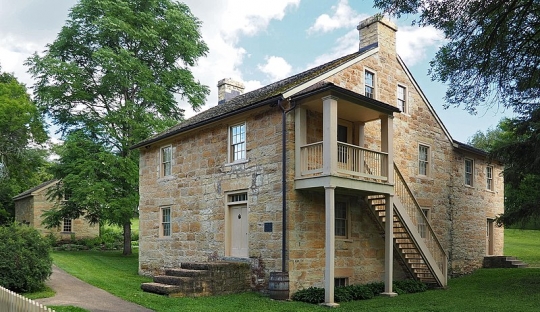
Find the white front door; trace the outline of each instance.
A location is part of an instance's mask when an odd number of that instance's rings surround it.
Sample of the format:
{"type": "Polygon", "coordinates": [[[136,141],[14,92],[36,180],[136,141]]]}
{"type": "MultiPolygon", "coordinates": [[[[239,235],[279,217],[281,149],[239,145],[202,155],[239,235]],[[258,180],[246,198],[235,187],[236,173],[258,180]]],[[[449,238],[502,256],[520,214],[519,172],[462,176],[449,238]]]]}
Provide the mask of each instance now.
{"type": "Polygon", "coordinates": [[[231,242],[231,257],[239,257],[248,258],[248,226],[247,205],[239,205],[237,206],[230,206],[230,219],[231,238],[230,236],[231,242]]]}

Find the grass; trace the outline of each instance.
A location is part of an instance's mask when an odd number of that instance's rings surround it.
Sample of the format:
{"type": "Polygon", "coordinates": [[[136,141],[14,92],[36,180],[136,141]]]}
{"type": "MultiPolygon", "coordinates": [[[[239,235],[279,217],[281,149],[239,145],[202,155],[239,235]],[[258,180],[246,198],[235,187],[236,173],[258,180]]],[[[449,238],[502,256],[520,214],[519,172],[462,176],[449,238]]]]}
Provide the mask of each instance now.
{"type": "MultiPolygon", "coordinates": [[[[296,302],[285,302],[275,301],[256,293],[249,293],[211,297],[195,298],[171,298],[142,292],[139,285],[151,279],[137,275],[138,265],[137,249],[132,256],[122,256],[120,251],[93,251],[53,252],[53,259],[57,265],[75,276],[126,300],[145,306],[158,312],[181,311],[216,311],[223,312],[232,311],[236,312],[245,311],[328,311],[327,308],[296,302]]],[[[431,290],[424,293],[402,295],[394,298],[378,297],[370,300],[342,303],[336,311],[446,311],[537,311],[540,304],[540,268],[528,269],[481,269],[465,277],[450,279],[446,290],[431,290]]],[[[540,264],[540,237],[540,231],[510,229],[505,231],[505,254],[514,255],[532,264],[540,264]]],[[[57,307],[59,312],[79,312],[85,310],[63,310],[67,307],[57,307]]]]}
{"type": "Polygon", "coordinates": [[[504,255],[517,256],[521,260],[529,264],[530,267],[540,268],[540,231],[536,230],[505,229],[505,240],[504,255]]]}

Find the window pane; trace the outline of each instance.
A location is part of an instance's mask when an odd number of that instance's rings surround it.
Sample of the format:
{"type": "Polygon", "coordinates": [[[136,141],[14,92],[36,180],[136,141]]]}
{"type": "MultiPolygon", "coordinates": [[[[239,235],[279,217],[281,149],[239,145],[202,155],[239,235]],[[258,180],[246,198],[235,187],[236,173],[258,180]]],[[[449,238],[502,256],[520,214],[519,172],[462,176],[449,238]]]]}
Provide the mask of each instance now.
{"type": "Polygon", "coordinates": [[[231,126],[231,161],[241,160],[246,158],[246,130],[245,132],[246,127],[245,124],[240,125],[231,126]]]}
{"type": "Polygon", "coordinates": [[[429,153],[429,147],[423,145],[419,145],[419,157],[418,155],[419,161],[419,174],[422,175],[428,175],[429,153]]]}
{"type": "Polygon", "coordinates": [[[346,237],[347,235],[347,206],[345,202],[336,202],[335,205],[335,235],[337,236],[346,237]]]}

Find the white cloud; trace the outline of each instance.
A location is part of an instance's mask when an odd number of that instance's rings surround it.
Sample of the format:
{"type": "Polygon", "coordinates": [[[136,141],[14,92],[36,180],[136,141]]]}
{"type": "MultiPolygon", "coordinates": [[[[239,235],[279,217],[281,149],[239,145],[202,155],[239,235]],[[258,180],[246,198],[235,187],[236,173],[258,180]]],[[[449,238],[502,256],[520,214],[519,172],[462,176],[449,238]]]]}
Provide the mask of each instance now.
{"type": "Polygon", "coordinates": [[[320,65],[359,50],[359,46],[358,31],[355,29],[348,32],[344,36],[337,38],[333,47],[329,52],[316,57],[316,59],[305,68],[307,69],[312,68],[316,66],[320,65]]]}
{"type": "Polygon", "coordinates": [[[320,15],[316,20],[314,25],[309,28],[307,32],[310,34],[320,32],[324,33],[332,31],[338,29],[343,28],[347,28],[355,26],[360,21],[367,17],[367,15],[358,13],[351,8],[348,3],[348,0],[340,0],[337,6],[332,6],[333,14],[332,16],[325,14],[320,15]]]}
{"type": "MultiPolygon", "coordinates": [[[[211,94],[207,98],[207,105],[202,109],[206,109],[217,104],[217,81],[224,78],[230,78],[244,82],[246,93],[263,85],[259,80],[243,81],[242,63],[249,52],[238,46],[239,36],[246,35],[253,36],[266,29],[272,20],[282,20],[288,10],[298,7],[300,0],[253,1],[249,0],[206,1],[194,0],[186,0],[185,2],[190,8],[194,15],[203,21],[201,32],[204,40],[209,47],[209,53],[207,57],[200,59],[197,65],[193,70],[194,75],[202,83],[210,87],[211,94]]],[[[188,118],[195,114],[186,102],[180,104],[186,110],[185,114],[188,118]]]]}
{"type": "Polygon", "coordinates": [[[396,48],[399,55],[400,55],[407,65],[412,66],[426,59],[426,52],[428,48],[435,48],[441,45],[444,39],[444,35],[442,31],[438,30],[431,26],[425,27],[404,26],[399,28],[396,37],[396,48]]]}
{"type": "Polygon", "coordinates": [[[259,70],[268,75],[271,81],[275,81],[280,80],[289,76],[291,72],[292,68],[290,64],[288,64],[286,60],[281,57],[273,56],[267,57],[265,58],[266,62],[264,65],[258,65],[259,70]]]}

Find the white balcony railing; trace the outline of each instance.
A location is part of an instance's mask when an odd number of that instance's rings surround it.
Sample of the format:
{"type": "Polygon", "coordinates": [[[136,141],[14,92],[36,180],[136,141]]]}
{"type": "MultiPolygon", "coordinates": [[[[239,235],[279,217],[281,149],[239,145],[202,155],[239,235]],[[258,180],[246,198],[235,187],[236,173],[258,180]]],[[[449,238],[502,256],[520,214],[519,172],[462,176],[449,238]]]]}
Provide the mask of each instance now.
{"type": "MultiPolygon", "coordinates": [[[[354,178],[361,179],[369,178],[384,181],[388,181],[388,154],[341,142],[337,142],[337,146],[337,174],[350,176],[354,178]]],[[[323,172],[323,142],[318,142],[305,145],[300,148],[301,170],[301,176],[304,177],[319,175],[323,172]]]]}

